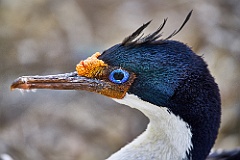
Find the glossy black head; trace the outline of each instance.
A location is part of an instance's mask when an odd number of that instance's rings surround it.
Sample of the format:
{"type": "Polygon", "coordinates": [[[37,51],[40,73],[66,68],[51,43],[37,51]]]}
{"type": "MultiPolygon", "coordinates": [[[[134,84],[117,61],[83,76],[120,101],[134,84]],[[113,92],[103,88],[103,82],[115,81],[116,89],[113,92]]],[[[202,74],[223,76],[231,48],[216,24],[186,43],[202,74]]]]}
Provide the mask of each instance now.
{"type": "Polygon", "coordinates": [[[195,70],[199,72],[204,69],[206,69],[206,65],[199,56],[195,55],[187,46],[179,42],[167,40],[160,44],[140,44],[133,46],[124,46],[120,44],[113,47],[103,52],[99,59],[112,66],[118,66],[122,68],[132,72],[136,74],[136,78],[128,91],[128,93],[134,94],[141,98],[159,106],[166,106],[171,97],[175,94],[175,90],[179,87],[179,85],[183,80],[187,78],[190,73],[195,70]]]}
{"type": "Polygon", "coordinates": [[[149,41],[139,40],[135,41],[129,40],[133,43],[126,43],[126,38],[123,43],[115,45],[102,53],[98,58],[111,66],[117,66],[136,74],[136,78],[130,87],[128,91],[129,94],[133,94],[145,101],[147,101],[160,107],[167,107],[171,112],[180,117],[190,125],[193,136],[192,138],[193,148],[191,154],[193,160],[200,160],[206,158],[215,141],[220,123],[220,113],[221,115],[219,89],[208,69],[207,65],[201,57],[197,55],[186,45],[180,42],[171,40],[157,40],[153,38],[149,41]]]}

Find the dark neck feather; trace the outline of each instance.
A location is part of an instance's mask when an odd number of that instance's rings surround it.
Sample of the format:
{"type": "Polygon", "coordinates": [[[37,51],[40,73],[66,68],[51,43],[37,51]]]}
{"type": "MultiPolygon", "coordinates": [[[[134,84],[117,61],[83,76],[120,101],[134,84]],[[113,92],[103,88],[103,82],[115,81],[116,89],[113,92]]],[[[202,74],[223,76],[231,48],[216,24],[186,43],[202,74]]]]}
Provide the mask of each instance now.
{"type": "Polygon", "coordinates": [[[220,125],[221,107],[221,103],[219,91],[217,84],[214,81],[213,77],[210,75],[208,70],[206,70],[204,75],[200,76],[196,72],[196,74],[193,73],[191,77],[185,81],[183,81],[179,88],[175,92],[175,93],[171,98],[168,103],[169,107],[172,111],[174,113],[178,115],[191,126],[191,130],[193,135],[192,137],[193,149],[191,153],[192,155],[192,160],[205,160],[214,144],[217,137],[218,131],[220,125]]]}

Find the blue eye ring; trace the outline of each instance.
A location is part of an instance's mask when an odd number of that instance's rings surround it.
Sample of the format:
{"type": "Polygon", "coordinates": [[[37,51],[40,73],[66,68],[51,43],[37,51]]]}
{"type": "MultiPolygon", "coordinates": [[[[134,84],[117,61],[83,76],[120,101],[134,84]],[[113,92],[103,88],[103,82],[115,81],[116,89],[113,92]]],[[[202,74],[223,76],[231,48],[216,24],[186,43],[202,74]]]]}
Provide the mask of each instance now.
{"type": "Polygon", "coordinates": [[[114,83],[119,84],[125,83],[129,78],[129,73],[127,71],[120,69],[116,69],[112,71],[109,76],[109,80],[114,83]]]}

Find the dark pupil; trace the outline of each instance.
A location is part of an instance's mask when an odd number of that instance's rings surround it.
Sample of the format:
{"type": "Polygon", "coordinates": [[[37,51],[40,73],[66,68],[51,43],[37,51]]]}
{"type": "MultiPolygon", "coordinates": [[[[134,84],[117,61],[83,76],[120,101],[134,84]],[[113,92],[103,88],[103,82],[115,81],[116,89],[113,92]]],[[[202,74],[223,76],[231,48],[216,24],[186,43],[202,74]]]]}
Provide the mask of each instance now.
{"type": "Polygon", "coordinates": [[[113,76],[115,80],[122,80],[124,78],[124,74],[120,72],[117,72],[116,74],[115,72],[113,76]]]}

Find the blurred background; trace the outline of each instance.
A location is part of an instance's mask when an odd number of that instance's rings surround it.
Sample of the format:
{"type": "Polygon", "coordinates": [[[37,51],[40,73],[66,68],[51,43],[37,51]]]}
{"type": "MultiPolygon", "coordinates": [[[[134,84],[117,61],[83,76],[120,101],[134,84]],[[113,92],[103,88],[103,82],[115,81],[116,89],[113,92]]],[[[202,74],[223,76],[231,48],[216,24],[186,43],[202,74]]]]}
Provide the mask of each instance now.
{"type": "Polygon", "coordinates": [[[0,138],[0,154],[8,153],[16,160],[101,160],[106,158],[121,147],[128,143],[147,128],[148,119],[138,111],[117,103],[107,97],[83,91],[62,91],[40,90],[33,92],[10,91],[10,86],[14,79],[23,75],[40,75],[61,73],[74,71],[77,63],[91,55],[97,51],[101,52],[122,40],[145,22],[153,20],[151,25],[145,30],[146,34],[157,29],[162,22],[164,18],[168,17],[168,22],[164,29],[164,36],[166,37],[181,25],[188,12],[193,9],[193,14],[190,20],[181,32],[173,38],[188,44],[199,55],[203,55],[221,90],[223,114],[221,127],[215,148],[230,149],[240,145],[240,37],[240,0],[204,0],[200,1],[190,0],[125,0],[119,1],[95,0],[0,0],[0,138]]]}

